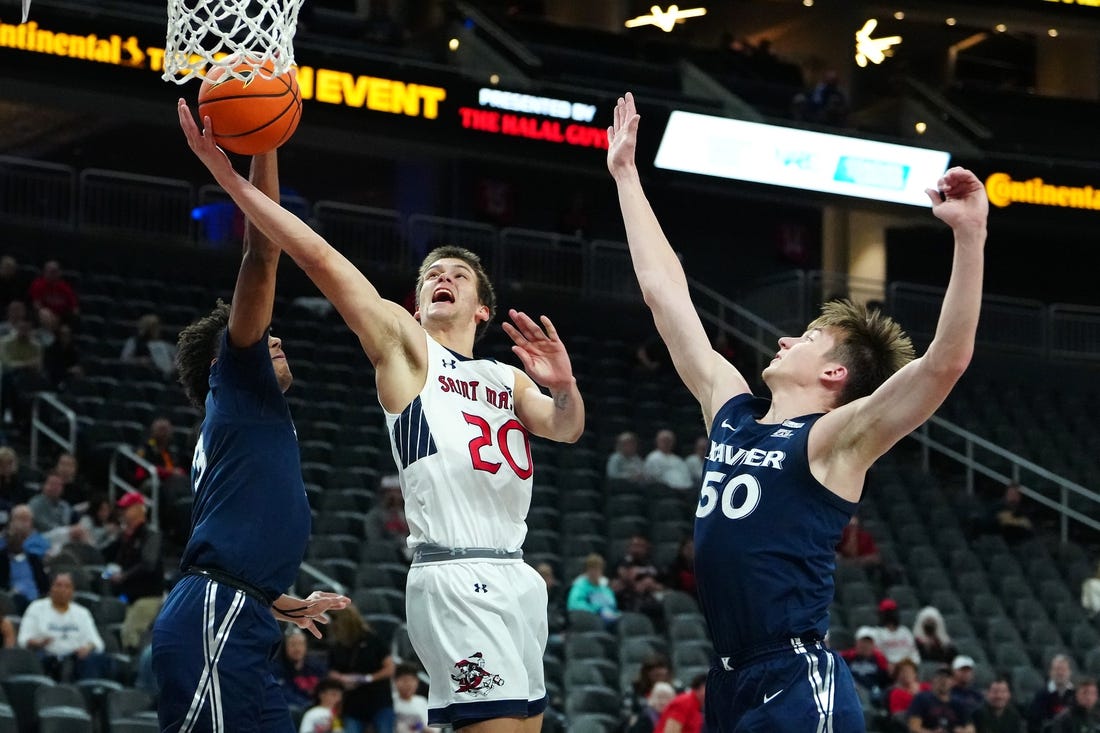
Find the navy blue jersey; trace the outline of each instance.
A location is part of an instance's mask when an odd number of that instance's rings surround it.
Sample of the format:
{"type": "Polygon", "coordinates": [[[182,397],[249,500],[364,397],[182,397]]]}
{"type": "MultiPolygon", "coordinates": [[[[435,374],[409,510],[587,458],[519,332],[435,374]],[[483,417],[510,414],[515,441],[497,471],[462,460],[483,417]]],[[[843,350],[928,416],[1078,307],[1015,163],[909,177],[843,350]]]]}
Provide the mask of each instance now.
{"type": "Polygon", "coordinates": [[[821,414],[803,416],[777,424],[758,424],[770,402],[743,393],[727,401],[714,417],[694,531],[696,575],[699,598],[718,655],[735,655],[759,646],[814,634],[823,637],[828,629],[828,610],[834,591],[835,547],[857,504],[842,499],[819,483],[810,473],[807,447],[809,431],[821,414]]]}
{"type": "Polygon", "coordinates": [[[248,582],[275,598],[294,583],[310,536],[311,516],[302,478],[297,438],[290,412],[275,375],[266,336],[248,348],[233,348],[225,336],[216,362],[211,366],[206,411],[190,474],[194,493],[191,535],[180,562],[183,569],[192,566],[216,568],[248,582]]]}

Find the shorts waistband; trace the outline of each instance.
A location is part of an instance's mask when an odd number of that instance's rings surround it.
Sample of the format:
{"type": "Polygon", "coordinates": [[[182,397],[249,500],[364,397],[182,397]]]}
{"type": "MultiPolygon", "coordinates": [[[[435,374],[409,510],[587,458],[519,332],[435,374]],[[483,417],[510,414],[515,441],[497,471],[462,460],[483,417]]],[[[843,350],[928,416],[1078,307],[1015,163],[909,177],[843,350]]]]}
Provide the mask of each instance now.
{"type": "Polygon", "coordinates": [[[215,568],[192,566],[183,571],[185,575],[196,575],[206,577],[220,584],[228,586],[240,591],[261,602],[266,606],[272,606],[275,600],[255,585],[215,568]]]}
{"type": "Polygon", "coordinates": [[[412,565],[417,565],[458,560],[481,559],[522,559],[523,555],[522,549],[510,551],[496,548],[466,547],[456,547],[452,548],[430,543],[423,543],[413,548],[412,565]]]}
{"type": "Polygon", "coordinates": [[[794,637],[747,648],[735,654],[728,655],[718,654],[718,660],[723,671],[736,671],[772,657],[785,653],[801,653],[810,649],[824,649],[823,638],[816,634],[794,637]]]}

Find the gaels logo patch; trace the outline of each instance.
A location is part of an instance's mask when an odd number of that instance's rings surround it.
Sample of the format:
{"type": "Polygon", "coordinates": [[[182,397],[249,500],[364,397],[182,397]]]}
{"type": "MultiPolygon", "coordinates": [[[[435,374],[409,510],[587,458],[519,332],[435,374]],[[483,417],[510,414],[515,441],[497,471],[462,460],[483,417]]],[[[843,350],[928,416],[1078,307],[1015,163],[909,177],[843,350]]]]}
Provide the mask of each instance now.
{"type": "Polygon", "coordinates": [[[496,686],[503,685],[504,681],[501,676],[493,674],[484,668],[484,657],[481,651],[455,663],[451,678],[456,685],[455,693],[469,693],[483,696],[496,686]]]}

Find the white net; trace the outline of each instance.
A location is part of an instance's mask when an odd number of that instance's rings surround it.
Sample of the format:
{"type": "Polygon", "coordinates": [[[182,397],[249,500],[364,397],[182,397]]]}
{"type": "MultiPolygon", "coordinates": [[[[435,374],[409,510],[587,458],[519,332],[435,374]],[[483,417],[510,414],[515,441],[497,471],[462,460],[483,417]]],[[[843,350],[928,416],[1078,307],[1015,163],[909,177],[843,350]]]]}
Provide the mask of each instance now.
{"type": "Polygon", "coordinates": [[[168,0],[168,22],[164,61],[164,80],[181,84],[194,77],[200,77],[212,66],[223,66],[227,75],[248,82],[257,72],[265,77],[280,76],[294,64],[293,42],[298,16],[303,0],[168,0]]]}

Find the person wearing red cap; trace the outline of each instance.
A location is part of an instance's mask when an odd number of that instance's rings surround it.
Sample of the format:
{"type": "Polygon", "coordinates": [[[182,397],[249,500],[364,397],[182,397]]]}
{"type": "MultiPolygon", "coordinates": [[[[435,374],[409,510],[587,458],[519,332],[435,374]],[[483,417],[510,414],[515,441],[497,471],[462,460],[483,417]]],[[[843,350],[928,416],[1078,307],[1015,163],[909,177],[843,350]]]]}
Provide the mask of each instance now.
{"type": "Polygon", "coordinates": [[[129,606],[121,635],[124,649],[133,650],[138,646],[142,634],[148,629],[160,607],[164,591],[164,572],[161,533],[148,524],[146,501],[140,492],[130,491],[123,494],[117,502],[123,532],[116,541],[104,549],[104,558],[118,566],[117,571],[106,576],[113,592],[129,606]]]}
{"type": "Polygon", "coordinates": [[[878,608],[880,624],[875,630],[876,644],[887,660],[892,674],[895,665],[903,659],[910,659],[919,665],[921,661],[921,656],[914,637],[910,629],[901,625],[898,606],[895,600],[890,598],[885,598],[880,603],[878,608]]]}

